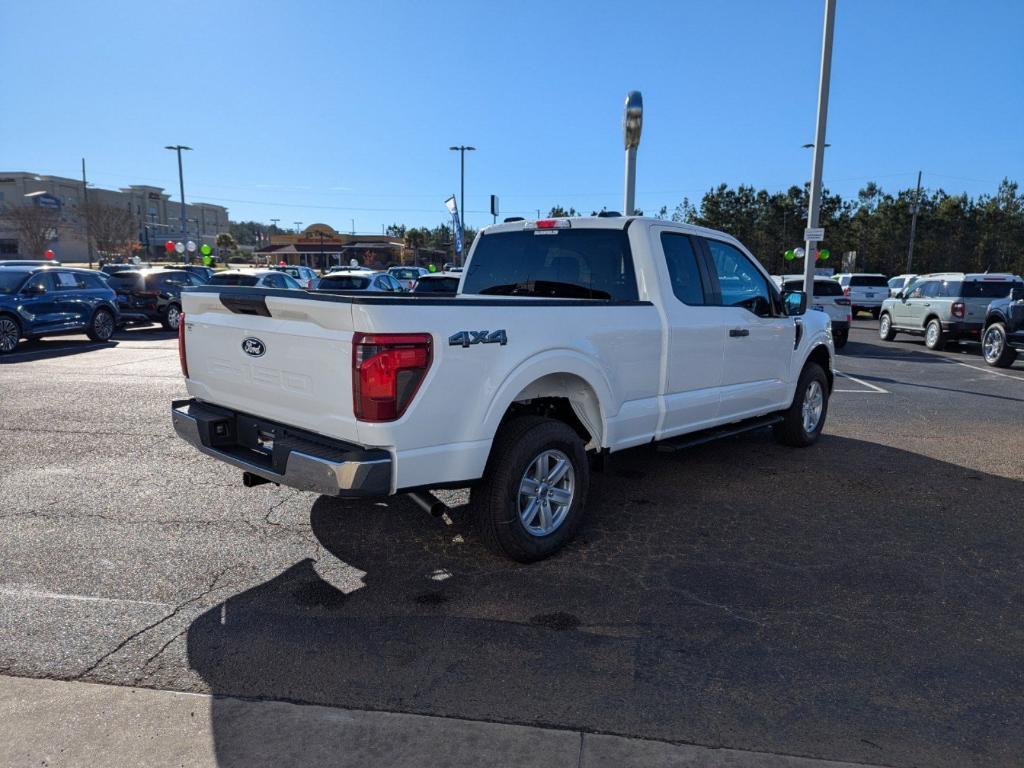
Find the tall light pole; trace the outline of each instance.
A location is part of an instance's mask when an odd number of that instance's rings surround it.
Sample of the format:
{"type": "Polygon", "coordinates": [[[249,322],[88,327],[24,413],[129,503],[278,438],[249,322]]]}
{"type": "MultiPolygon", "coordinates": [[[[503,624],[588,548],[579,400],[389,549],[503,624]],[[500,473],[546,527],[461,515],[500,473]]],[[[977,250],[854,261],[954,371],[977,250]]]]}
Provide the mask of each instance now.
{"type": "Polygon", "coordinates": [[[461,146],[451,146],[449,151],[460,151],[460,215],[463,226],[465,226],[464,180],[464,159],[466,151],[476,151],[476,147],[460,145],[461,146]]]}
{"type": "Polygon", "coordinates": [[[635,210],[635,191],[636,157],[641,135],[643,106],[641,93],[637,91],[632,91],[627,94],[625,104],[623,122],[625,153],[625,182],[623,215],[632,216],[635,210]]]}
{"type": "Polygon", "coordinates": [[[921,182],[922,172],[919,171],[918,176],[913,209],[907,260],[907,265],[906,270],[907,274],[911,273],[914,244],[916,229],[916,224],[920,202],[921,182]]]}
{"type": "MultiPolygon", "coordinates": [[[[182,151],[192,151],[192,148],[184,145],[169,145],[164,148],[177,152],[179,174],[180,194],[181,202],[180,219],[181,235],[183,239],[187,239],[186,222],[186,215],[184,191],[183,178],[182,151]]],[[[181,260],[185,259],[184,252],[181,260]]]]}
{"type": "MultiPolygon", "coordinates": [[[[825,13],[822,46],[817,116],[812,167],[812,174],[807,224],[808,229],[817,228],[821,197],[821,187],[830,82],[831,64],[836,4],[835,0],[825,0],[825,13]]],[[[818,240],[805,240],[804,290],[809,301],[814,296],[813,292],[818,240]]]]}

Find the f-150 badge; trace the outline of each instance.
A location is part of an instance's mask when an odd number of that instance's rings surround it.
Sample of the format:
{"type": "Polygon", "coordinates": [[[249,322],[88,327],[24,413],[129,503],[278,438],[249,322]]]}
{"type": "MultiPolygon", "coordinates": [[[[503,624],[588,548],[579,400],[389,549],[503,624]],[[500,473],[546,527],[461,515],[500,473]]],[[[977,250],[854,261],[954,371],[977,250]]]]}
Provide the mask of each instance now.
{"type": "Polygon", "coordinates": [[[502,329],[491,332],[486,330],[480,331],[462,331],[454,333],[450,336],[448,341],[450,346],[460,346],[468,348],[472,345],[481,344],[492,344],[496,343],[502,345],[507,345],[507,337],[505,329],[502,329]]]}

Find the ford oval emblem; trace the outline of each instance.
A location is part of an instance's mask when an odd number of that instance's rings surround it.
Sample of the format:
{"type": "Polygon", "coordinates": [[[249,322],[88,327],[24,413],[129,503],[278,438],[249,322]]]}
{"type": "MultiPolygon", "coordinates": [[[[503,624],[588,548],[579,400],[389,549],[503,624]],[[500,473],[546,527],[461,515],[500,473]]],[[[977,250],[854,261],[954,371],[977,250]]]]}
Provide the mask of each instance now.
{"type": "Polygon", "coordinates": [[[260,339],[253,337],[248,337],[242,341],[242,345],[241,346],[244,353],[253,357],[260,357],[264,355],[266,351],[265,345],[260,339]]]}

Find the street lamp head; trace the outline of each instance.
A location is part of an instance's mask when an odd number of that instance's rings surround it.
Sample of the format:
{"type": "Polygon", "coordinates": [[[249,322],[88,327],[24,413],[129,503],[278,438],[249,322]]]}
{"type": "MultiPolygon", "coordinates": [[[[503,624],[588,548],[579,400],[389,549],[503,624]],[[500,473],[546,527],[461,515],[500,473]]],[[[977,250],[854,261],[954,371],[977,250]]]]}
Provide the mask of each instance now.
{"type": "Polygon", "coordinates": [[[624,142],[626,150],[637,148],[640,142],[642,126],[643,111],[642,94],[638,91],[631,91],[626,96],[623,120],[624,142]]]}
{"type": "Polygon", "coordinates": [[[459,151],[461,147],[457,146],[452,146],[448,148],[452,151],[459,151]]]}
{"type": "Polygon", "coordinates": [[[472,146],[466,146],[465,149],[467,151],[476,151],[476,148],[472,146]]]}
{"type": "MultiPolygon", "coordinates": [[[[812,148],[815,146],[813,143],[802,144],[802,148],[812,148]]],[[[831,146],[831,144],[825,142],[824,147],[827,148],[831,146]]]]}
{"type": "Polygon", "coordinates": [[[164,148],[172,151],[177,151],[181,150],[190,151],[193,149],[187,146],[181,145],[169,145],[164,148]]]}

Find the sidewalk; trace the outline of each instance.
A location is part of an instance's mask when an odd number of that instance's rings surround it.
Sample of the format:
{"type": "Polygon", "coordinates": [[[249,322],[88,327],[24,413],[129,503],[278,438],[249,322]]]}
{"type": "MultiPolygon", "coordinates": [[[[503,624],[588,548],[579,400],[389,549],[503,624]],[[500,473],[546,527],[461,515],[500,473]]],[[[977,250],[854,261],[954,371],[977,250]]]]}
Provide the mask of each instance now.
{"type": "Polygon", "coordinates": [[[402,714],[371,712],[92,684],[0,676],[0,767],[139,768],[173,766],[235,768],[280,768],[309,765],[411,768],[443,766],[533,766],[577,768],[663,768],[855,768],[853,764],[733,750],[686,746],[569,731],[402,714]]]}

